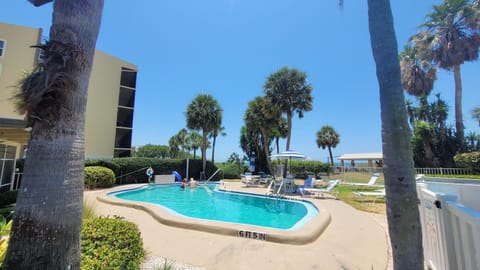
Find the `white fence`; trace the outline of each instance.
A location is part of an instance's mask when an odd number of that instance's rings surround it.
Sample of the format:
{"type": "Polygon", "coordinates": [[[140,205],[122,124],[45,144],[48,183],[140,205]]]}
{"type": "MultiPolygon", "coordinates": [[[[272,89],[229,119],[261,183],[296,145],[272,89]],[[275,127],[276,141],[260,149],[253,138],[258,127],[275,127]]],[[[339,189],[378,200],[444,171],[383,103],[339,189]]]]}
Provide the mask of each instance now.
{"type": "Polygon", "coordinates": [[[471,170],[470,169],[462,168],[415,168],[416,174],[433,175],[464,175],[471,174],[471,170]]]}
{"type": "MultiPolygon", "coordinates": [[[[480,202],[477,198],[480,193],[480,183],[457,183],[435,182],[434,178],[430,178],[425,182],[417,182],[417,188],[418,196],[420,200],[419,210],[422,227],[423,241],[425,261],[428,267],[435,270],[455,270],[453,269],[473,270],[480,269],[480,202]]],[[[449,181],[446,179],[441,179],[441,181],[449,181]]]]}

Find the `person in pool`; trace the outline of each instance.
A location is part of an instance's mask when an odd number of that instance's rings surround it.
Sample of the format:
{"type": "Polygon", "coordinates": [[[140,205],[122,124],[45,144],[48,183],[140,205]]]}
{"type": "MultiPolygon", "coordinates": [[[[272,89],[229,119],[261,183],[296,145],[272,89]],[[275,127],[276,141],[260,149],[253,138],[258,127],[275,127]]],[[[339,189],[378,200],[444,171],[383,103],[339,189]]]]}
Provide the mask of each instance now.
{"type": "Polygon", "coordinates": [[[194,188],[196,185],[196,180],[195,182],[194,178],[190,178],[189,184],[190,188],[194,188]]]}
{"type": "Polygon", "coordinates": [[[186,179],[183,179],[183,180],[180,187],[183,189],[184,189],[188,186],[187,185],[186,179]]]}

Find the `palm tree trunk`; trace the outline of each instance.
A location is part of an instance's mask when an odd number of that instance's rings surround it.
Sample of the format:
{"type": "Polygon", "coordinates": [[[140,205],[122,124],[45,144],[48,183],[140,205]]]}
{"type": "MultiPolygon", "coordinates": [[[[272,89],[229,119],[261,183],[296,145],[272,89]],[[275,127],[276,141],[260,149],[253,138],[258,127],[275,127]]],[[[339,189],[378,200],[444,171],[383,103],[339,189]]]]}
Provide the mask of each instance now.
{"type": "Polygon", "coordinates": [[[455,115],[456,125],[457,137],[459,145],[459,149],[461,152],[465,150],[464,143],[464,130],[462,110],[462,83],[461,78],[460,65],[455,65],[453,68],[454,72],[455,88],[455,115]]]}
{"type": "Polygon", "coordinates": [[[380,91],[384,167],[388,224],[394,263],[394,269],[399,270],[403,269],[424,270],[422,239],[413,166],[413,156],[403,94],[400,77],[397,43],[393,25],[393,19],[389,0],[368,0],[369,26],[372,50],[376,65],[376,70],[380,91]]]}
{"type": "Polygon", "coordinates": [[[261,130],[263,143],[263,148],[265,155],[268,169],[270,174],[273,174],[273,172],[270,159],[270,154],[268,142],[268,139],[266,135],[267,134],[266,130],[263,129],[261,130]]]}
{"type": "Polygon", "coordinates": [[[207,139],[207,135],[205,131],[203,131],[202,134],[202,166],[202,170],[205,175],[206,171],[205,173],[206,168],[206,157],[207,139]]]}
{"type": "Polygon", "coordinates": [[[216,140],[216,136],[213,136],[212,149],[212,156],[211,160],[213,164],[214,162],[214,158],[215,148],[216,140]]]}
{"type": "MultiPolygon", "coordinates": [[[[41,120],[34,123],[29,144],[28,156],[25,162],[24,174],[18,196],[9,246],[3,269],[80,269],[80,235],[82,220],[83,191],[84,143],[84,128],[87,91],[96,41],[98,35],[103,7],[103,0],[54,0],[54,11],[49,43],[53,45],[49,50],[51,53],[62,47],[64,55],[70,55],[70,59],[65,60],[62,76],[71,78],[74,83],[63,85],[58,91],[63,94],[64,99],[55,99],[56,105],[61,105],[64,110],[56,111],[58,118],[41,120]]],[[[51,78],[57,74],[46,74],[51,78]]],[[[46,62],[48,67],[53,62],[46,62]]],[[[45,107],[39,110],[49,110],[45,107]]]]}
{"type": "Polygon", "coordinates": [[[331,165],[332,165],[332,170],[334,168],[334,164],[333,159],[332,151],[330,146],[328,146],[329,153],[331,165]]]}
{"type": "MultiPolygon", "coordinates": [[[[287,135],[286,150],[291,150],[290,147],[291,136],[292,126],[292,112],[288,112],[290,113],[287,113],[287,135]]],[[[284,162],[283,178],[287,176],[288,164],[288,160],[287,158],[284,162]]]]}

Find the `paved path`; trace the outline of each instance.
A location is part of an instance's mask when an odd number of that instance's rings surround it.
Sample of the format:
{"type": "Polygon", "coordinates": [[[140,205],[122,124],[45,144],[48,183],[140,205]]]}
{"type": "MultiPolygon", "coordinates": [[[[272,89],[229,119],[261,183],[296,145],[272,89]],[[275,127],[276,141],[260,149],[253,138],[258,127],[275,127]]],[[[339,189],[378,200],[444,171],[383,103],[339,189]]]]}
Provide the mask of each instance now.
{"type": "MultiPolygon", "coordinates": [[[[85,191],[85,200],[94,205],[94,209],[98,215],[118,215],[137,224],[141,232],[144,243],[144,247],[150,255],[164,257],[172,260],[212,269],[315,269],[357,269],[362,270],[391,269],[389,245],[385,228],[386,224],[386,217],[379,215],[373,215],[358,211],[339,200],[331,199],[309,199],[320,209],[327,209],[331,214],[332,219],[330,224],[324,232],[314,242],[303,245],[295,245],[281,244],[202,232],[168,226],[161,224],[144,211],[126,207],[111,205],[97,201],[96,196],[106,191],[85,191]]],[[[266,188],[242,187],[241,183],[229,183],[225,184],[227,190],[233,190],[264,194],[266,188]]]]}

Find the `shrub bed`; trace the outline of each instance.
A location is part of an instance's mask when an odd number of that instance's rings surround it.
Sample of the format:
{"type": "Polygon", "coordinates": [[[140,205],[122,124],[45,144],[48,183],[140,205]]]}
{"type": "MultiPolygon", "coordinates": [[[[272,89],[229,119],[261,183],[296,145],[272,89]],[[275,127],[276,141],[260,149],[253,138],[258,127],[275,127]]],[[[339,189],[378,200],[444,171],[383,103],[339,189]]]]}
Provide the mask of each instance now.
{"type": "Polygon", "coordinates": [[[119,218],[92,218],[84,220],[81,235],[81,270],[95,270],[100,269],[104,270],[123,269],[135,270],[139,269],[144,256],[143,244],[138,227],[134,224],[119,218]]]}
{"type": "Polygon", "coordinates": [[[84,185],[85,183],[85,188],[91,189],[98,188],[104,188],[113,186],[115,183],[115,175],[112,170],[104,167],[96,166],[92,166],[90,167],[85,167],[84,170],[85,174],[85,178],[84,185]]]}
{"type": "MultiPolygon", "coordinates": [[[[119,166],[119,172],[115,174],[118,177],[117,184],[144,183],[148,182],[148,177],[146,174],[146,170],[150,165],[153,169],[155,175],[166,174],[171,174],[172,171],[176,171],[185,178],[186,176],[186,160],[174,159],[141,158],[116,158],[111,161],[119,166]]],[[[193,177],[198,180],[202,169],[202,160],[198,159],[193,160],[189,160],[189,177],[193,177]]],[[[209,161],[207,161],[206,168],[206,176],[208,177],[216,171],[217,167],[209,161]]],[[[213,180],[218,180],[221,178],[221,174],[214,177],[213,180]]]]}
{"type": "Polygon", "coordinates": [[[455,165],[461,168],[465,168],[469,169],[475,174],[480,174],[480,151],[476,151],[478,152],[464,153],[458,154],[454,156],[455,165]]]}

